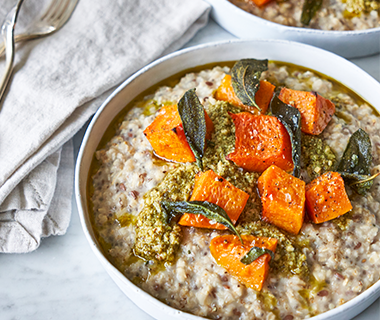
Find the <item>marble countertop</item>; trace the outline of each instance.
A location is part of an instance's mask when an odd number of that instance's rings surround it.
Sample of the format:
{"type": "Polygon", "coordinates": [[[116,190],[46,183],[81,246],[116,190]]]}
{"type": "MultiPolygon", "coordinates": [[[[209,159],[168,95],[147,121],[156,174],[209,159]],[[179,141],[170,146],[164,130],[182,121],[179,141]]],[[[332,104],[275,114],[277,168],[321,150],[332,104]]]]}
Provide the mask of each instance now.
{"type": "MultiPolygon", "coordinates": [[[[101,265],[90,248],[81,227],[74,197],[71,224],[66,235],[43,239],[40,248],[30,254],[0,254],[0,320],[7,319],[93,319],[129,319],[152,320],[154,319],[142,311],[127,298],[111,279],[101,265]]],[[[235,37],[223,30],[211,20],[208,25],[202,30],[188,43],[186,47],[201,43],[222,40],[234,39],[235,37]]],[[[369,57],[351,60],[370,74],[380,82],[380,54],[369,57]]],[[[356,320],[380,320],[380,300],[378,299],[374,304],[354,319],[356,320]]],[[[83,129],[74,137],[75,154],[77,154],[85,129],[83,129]]]]}

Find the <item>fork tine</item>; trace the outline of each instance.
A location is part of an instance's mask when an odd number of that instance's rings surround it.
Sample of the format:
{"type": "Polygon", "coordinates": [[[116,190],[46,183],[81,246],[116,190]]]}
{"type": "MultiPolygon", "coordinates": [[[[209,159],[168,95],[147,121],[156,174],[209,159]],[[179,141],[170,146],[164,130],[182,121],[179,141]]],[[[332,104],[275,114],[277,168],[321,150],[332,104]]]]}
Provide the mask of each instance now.
{"type": "MultiPolygon", "coordinates": [[[[20,34],[15,35],[15,42],[17,42],[36,39],[47,36],[58,30],[69,20],[79,1],[80,0],[51,0],[50,4],[38,21],[27,32],[20,34]]],[[[0,42],[0,58],[5,50],[5,44],[0,42]]]]}
{"type": "Polygon", "coordinates": [[[61,17],[65,12],[66,11],[69,4],[70,0],[61,0],[61,2],[55,13],[50,17],[50,21],[57,20],[59,20],[61,17]]]}
{"type": "Polygon", "coordinates": [[[64,24],[68,21],[73,12],[76,7],[77,3],[77,1],[69,0],[67,0],[67,4],[64,10],[59,18],[60,21],[59,22],[57,25],[57,29],[58,29],[64,24]]]}
{"type": "Polygon", "coordinates": [[[51,18],[55,13],[61,4],[63,2],[60,0],[53,0],[50,4],[49,6],[39,20],[44,21],[51,19],[51,18]]]}
{"type": "Polygon", "coordinates": [[[56,17],[55,15],[55,19],[62,19],[62,16],[68,11],[69,3],[70,5],[70,0],[67,0],[63,1],[63,4],[60,9],[61,9],[59,13],[57,11],[56,17]]]}

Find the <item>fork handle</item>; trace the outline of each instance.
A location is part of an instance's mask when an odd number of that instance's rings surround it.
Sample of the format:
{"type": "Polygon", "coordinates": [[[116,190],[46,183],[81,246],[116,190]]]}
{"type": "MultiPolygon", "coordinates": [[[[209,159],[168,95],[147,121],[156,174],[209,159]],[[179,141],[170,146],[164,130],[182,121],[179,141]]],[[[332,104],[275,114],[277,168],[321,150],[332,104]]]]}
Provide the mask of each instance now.
{"type": "MultiPolygon", "coordinates": [[[[25,41],[32,40],[44,37],[48,35],[49,34],[43,33],[26,33],[24,34],[18,34],[14,36],[14,42],[16,43],[25,41]]],[[[2,42],[0,45],[0,57],[2,56],[5,51],[6,47],[5,42],[2,42]]]]}
{"type": "Polygon", "coordinates": [[[3,97],[11,76],[13,69],[14,54],[15,48],[14,35],[14,31],[19,11],[24,0],[19,0],[17,4],[13,7],[7,15],[4,22],[2,26],[2,33],[4,40],[5,47],[6,53],[6,60],[5,71],[3,76],[0,82],[0,102],[3,97]]]}

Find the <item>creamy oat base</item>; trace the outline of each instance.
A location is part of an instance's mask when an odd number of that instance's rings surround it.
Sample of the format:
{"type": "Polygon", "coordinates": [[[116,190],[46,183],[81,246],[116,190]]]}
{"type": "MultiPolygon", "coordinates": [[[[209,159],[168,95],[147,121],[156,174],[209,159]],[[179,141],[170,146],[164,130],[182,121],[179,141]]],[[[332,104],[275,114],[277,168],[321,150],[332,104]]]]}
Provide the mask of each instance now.
{"type": "Polygon", "coordinates": [[[316,14],[307,27],[301,23],[301,15],[304,1],[295,0],[279,1],[273,1],[260,8],[249,1],[251,0],[229,0],[230,2],[244,10],[264,19],[287,26],[304,27],[315,29],[343,31],[346,30],[362,30],[380,27],[379,10],[372,10],[368,12],[363,12],[359,14],[350,13],[347,9],[347,1],[337,0],[324,0],[322,7],[316,14]]]}
{"type": "MultiPolygon", "coordinates": [[[[380,237],[378,221],[380,217],[380,181],[378,177],[367,196],[349,195],[354,209],[346,216],[343,231],[334,220],[317,226],[306,220],[298,238],[308,244],[303,249],[310,270],[307,279],[299,275],[282,276],[270,273],[261,292],[257,292],[242,285],[214,262],[209,250],[210,239],[224,232],[183,227],[181,244],[174,263],[162,264],[135,258],[132,251],[135,241],[135,219],[144,206],[143,195],[160,183],[168,172],[183,165],[160,161],[153,155],[151,146],[142,131],[152,122],[159,105],[178,101],[187,90],[196,87],[200,100],[207,110],[216,103],[213,95],[229,67],[217,67],[197,73],[189,73],[174,87],[161,87],[155,94],[131,109],[122,123],[116,135],[109,141],[104,149],[97,151],[96,157],[101,167],[92,178],[93,189],[92,200],[94,216],[94,226],[99,234],[99,238],[110,260],[133,282],[147,292],[172,307],[200,316],[213,319],[251,319],[283,319],[288,320],[303,319],[333,309],[358,295],[377,281],[380,276],[380,237]]],[[[262,77],[292,89],[316,91],[325,97],[333,100],[338,110],[322,134],[325,141],[340,159],[350,135],[360,127],[370,135],[372,143],[373,159],[372,175],[380,170],[380,119],[366,103],[357,104],[352,96],[335,90],[331,82],[309,71],[294,71],[291,67],[269,63],[269,71],[263,73],[262,77]]],[[[252,206],[250,214],[259,215],[259,206],[252,206]]],[[[251,202],[260,201],[257,197],[252,197],[251,202]]],[[[280,259],[277,251],[275,260],[280,259]]]]}

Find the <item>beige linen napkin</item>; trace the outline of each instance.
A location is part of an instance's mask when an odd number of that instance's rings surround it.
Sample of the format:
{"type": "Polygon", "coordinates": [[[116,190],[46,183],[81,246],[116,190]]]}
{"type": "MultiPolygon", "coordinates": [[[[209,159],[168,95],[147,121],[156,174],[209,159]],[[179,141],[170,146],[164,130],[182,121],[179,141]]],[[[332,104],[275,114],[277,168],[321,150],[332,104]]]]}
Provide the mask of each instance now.
{"type": "MultiPolygon", "coordinates": [[[[73,177],[73,153],[70,139],[86,122],[115,87],[133,73],[162,54],[178,49],[190,39],[207,21],[209,6],[201,0],[80,0],[72,18],[60,31],[46,38],[25,43],[17,47],[15,72],[4,101],[0,108],[0,252],[30,252],[39,246],[41,237],[65,233],[70,220],[73,177]]],[[[49,1],[25,0],[16,29],[16,33],[23,31],[30,21],[39,16],[49,1]]],[[[0,9],[0,22],[4,19],[7,12],[14,4],[16,0],[3,0],[0,9]]],[[[4,58],[0,62],[0,72],[4,71],[4,58]]]]}

